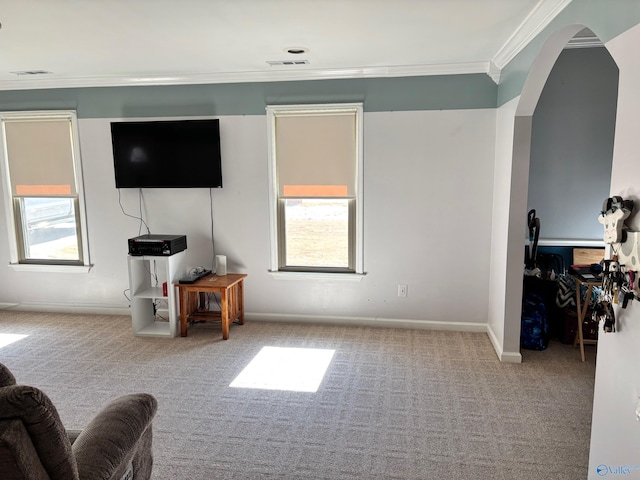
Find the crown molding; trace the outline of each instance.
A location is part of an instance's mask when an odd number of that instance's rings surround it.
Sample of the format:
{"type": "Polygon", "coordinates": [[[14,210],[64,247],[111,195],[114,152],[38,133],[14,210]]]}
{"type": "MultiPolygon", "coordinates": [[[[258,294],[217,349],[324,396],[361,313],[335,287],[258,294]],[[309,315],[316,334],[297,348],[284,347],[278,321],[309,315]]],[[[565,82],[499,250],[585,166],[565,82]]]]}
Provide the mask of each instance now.
{"type": "MultiPolygon", "coordinates": [[[[487,75],[497,84],[500,79],[501,70],[573,0],[539,0],[532,10],[490,61],[443,64],[410,65],[398,66],[369,66],[327,69],[315,69],[307,65],[278,66],[262,71],[243,71],[222,73],[206,72],[167,73],[154,75],[131,75],[84,77],[61,77],[52,72],[45,75],[26,75],[0,80],[0,91],[70,88],[181,85],[295,81],[337,79],[372,78],[473,74],[483,73],[487,75]]],[[[571,42],[568,48],[583,48],[602,45],[601,43],[578,38],[571,42]]]]}
{"type": "Polygon", "coordinates": [[[500,80],[501,74],[501,69],[497,67],[493,61],[490,61],[488,70],[487,75],[493,80],[496,85],[498,85],[500,80]]]}
{"type": "Polygon", "coordinates": [[[489,62],[471,62],[465,63],[426,65],[369,67],[360,67],[337,69],[300,69],[296,67],[267,71],[220,73],[191,73],[180,75],[88,77],[64,78],[56,78],[54,73],[38,78],[22,76],[13,80],[0,81],[0,91],[38,89],[104,87],[181,85],[237,83],[318,80],[331,79],[372,78],[449,75],[487,73],[489,69],[489,62]]]}
{"type": "Polygon", "coordinates": [[[549,23],[573,0],[541,0],[496,54],[493,58],[492,62],[498,70],[502,70],[518,53],[524,49],[529,42],[550,24],[549,23]]]}

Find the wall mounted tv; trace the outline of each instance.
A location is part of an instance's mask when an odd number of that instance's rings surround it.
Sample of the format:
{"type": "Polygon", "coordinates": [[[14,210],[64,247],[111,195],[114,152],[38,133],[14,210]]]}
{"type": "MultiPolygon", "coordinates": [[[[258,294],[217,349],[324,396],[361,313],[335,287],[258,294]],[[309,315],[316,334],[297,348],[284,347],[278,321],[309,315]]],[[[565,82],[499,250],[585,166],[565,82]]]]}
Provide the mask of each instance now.
{"type": "Polygon", "coordinates": [[[222,187],[219,123],[218,119],[199,120],[111,122],[111,129],[116,188],[213,188],[222,187]]]}

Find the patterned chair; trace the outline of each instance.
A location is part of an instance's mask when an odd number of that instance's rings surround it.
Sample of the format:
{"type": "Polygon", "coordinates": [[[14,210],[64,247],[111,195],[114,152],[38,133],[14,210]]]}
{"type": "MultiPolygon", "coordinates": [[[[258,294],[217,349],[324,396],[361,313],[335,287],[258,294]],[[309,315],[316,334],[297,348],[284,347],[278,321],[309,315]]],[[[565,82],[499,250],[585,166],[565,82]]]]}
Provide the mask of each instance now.
{"type": "Polygon", "coordinates": [[[62,425],[57,410],[46,395],[37,388],[17,384],[13,375],[6,366],[0,364],[0,477],[4,480],[77,480],[96,479],[109,480],[150,479],[152,467],[152,421],[157,409],[157,400],[149,394],[134,394],[122,396],[109,404],[81,431],[66,431],[62,425]]]}

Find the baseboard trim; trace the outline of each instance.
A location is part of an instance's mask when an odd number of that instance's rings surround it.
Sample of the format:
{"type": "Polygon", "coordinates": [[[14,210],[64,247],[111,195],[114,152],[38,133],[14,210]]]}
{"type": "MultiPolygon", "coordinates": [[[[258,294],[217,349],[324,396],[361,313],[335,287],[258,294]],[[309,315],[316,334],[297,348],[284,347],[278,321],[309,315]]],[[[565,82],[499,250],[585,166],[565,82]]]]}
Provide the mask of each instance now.
{"type": "Polygon", "coordinates": [[[501,362],[506,363],[522,363],[522,356],[520,352],[503,352],[499,357],[501,362]]]}
{"type": "Polygon", "coordinates": [[[500,361],[504,363],[522,363],[522,356],[520,352],[507,352],[503,351],[503,348],[501,343],[498,339],[493,330],[488,323],[486,326],[486,331],[489,338],[500,361]]]}
{"type": "Polygon", "coordinates": [[[487,333],[487,324],[464,322],[443,322],[424,320],[394,319],[389,318],[367,317],[330,316],[312,315],[284,314],[256,313],[246,313],[245,318],[251,321],[260,321],[273,322],[321,324],[361,326],[371,327],[392,328],[421,329],[487,333]]]}
{"type": "MultiPolygon", "coordinates": [[[[387,318],[309,315],[258,313],[245,313],[245,320],[252,321],[298,323],[361,326],[368,327],[391,328],[418,329],[483,333],[487,334],[500,361],[507,363],[522,363],[522,358],[520,352],[504,352],[501,345],[489,324],[466,322],[448,322],[424,320],[399,319],[387,318]]],[[[79,313],[109,315],[130,315],[130,308],[121,306],[77,304],[0,303],[0,310],[7,310],[60,313],[79,313]]]]}
{"type": "MultiPolygon", "coordinates": [[[[256,313],[245,313],[245,319],[249,321],[257,321],[320,324],[346,325],[391,328],[426,329],[434,330],[457,331],[487,333],[487,325],[482,323],[460,322],[447,322],[423,320],[399,319],[371,317],[332,316],[314,315],[256,313]]],[[[119,306],[82,304],[20,303],[0,303],[0,309],[9,309],[19,311],[27,311],[61,313],[79,313],[117,315],[130,315],[130,308],[119,306]]]]}
{"type": "Polygon", "coordinates": [[[12,310],[25,312],[38,312],[92,314],[103,315],[130,315],[130,308],[121,306],[86,304],[68,304],[64,303],[54,304],[49,303],[45,304],[35,303],[0,303],[0,310],[12,310]]]}

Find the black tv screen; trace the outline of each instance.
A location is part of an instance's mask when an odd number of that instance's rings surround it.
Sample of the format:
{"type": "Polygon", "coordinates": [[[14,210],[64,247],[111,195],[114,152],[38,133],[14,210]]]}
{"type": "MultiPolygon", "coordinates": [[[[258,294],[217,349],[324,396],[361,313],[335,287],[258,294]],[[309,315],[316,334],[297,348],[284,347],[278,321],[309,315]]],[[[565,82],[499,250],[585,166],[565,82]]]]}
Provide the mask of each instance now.
{"type": "Polygon", "coordinates": [[[218,119],[199,120],[115,122],[111,122],[111,129],[116,188],[213,188],[222,187],[219,123],[218,119]]]}

